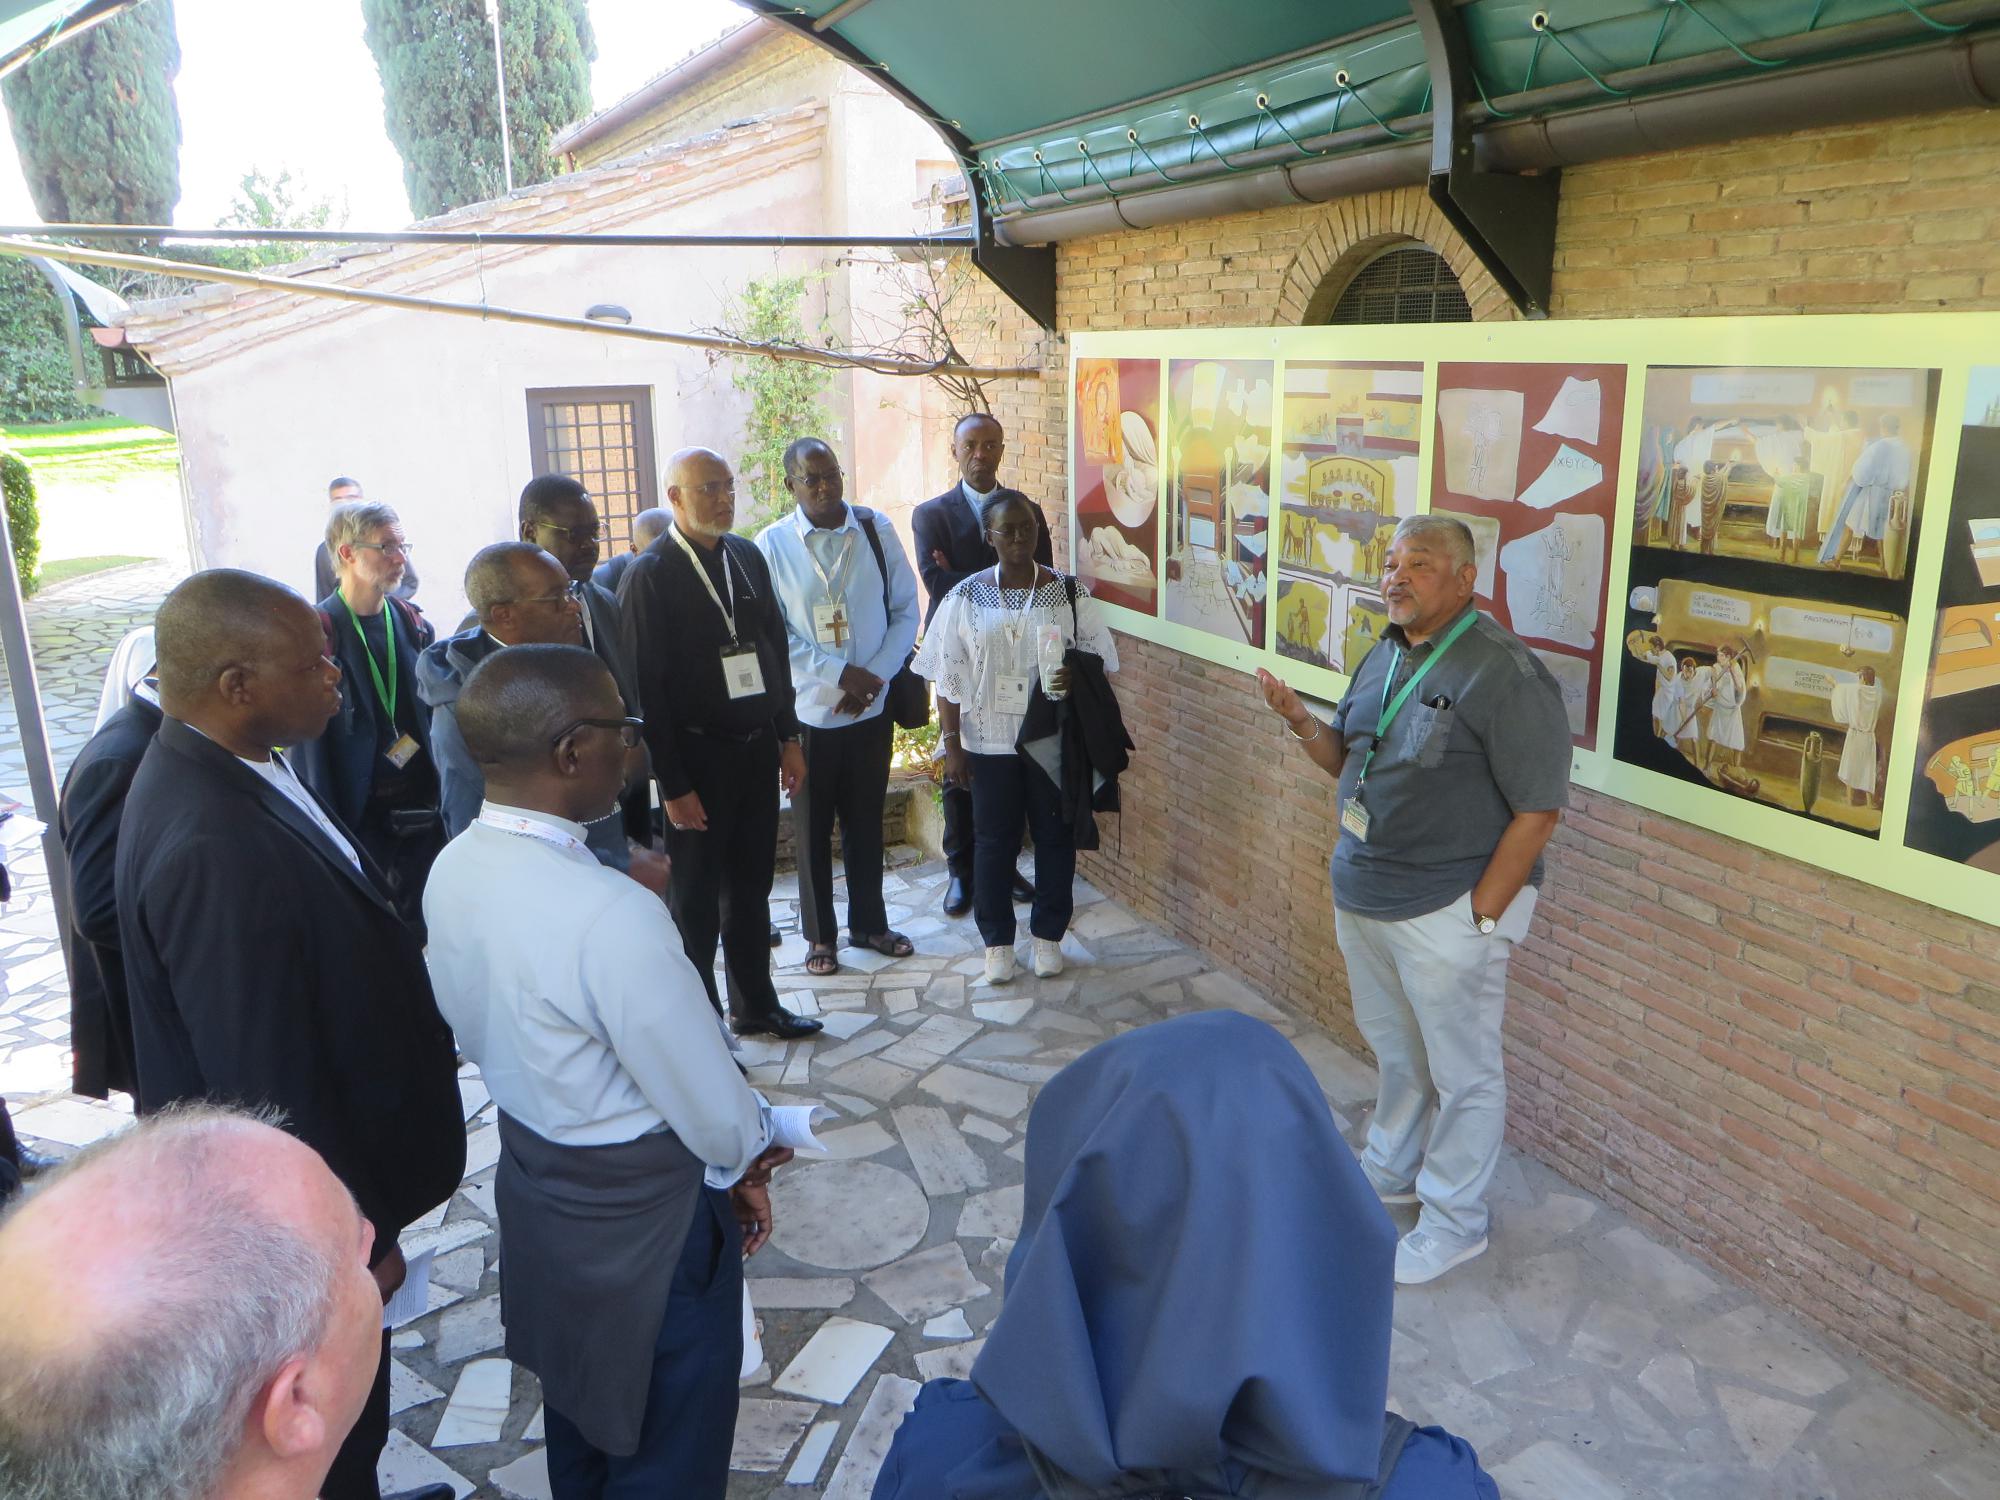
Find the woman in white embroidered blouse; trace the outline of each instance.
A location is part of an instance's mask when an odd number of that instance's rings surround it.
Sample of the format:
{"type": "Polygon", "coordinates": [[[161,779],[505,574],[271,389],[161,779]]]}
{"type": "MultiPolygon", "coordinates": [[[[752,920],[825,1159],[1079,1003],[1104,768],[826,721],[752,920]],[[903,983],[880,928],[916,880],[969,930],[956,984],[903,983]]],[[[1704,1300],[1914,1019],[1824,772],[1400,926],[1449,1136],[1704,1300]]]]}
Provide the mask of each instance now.
{"type": "MultiPolygon", "coordinates": [[[[1038,661],[1038,640],[1045,624],[1060,628],[1065,646],[1097,653],[1109,672],[1117,668],[1116,649],[1096,602],[1080,584],[1035,562],[1036,518],[1023,496],[1003,491],[983,511],[982,520],[1000,563],[964,579],[942,602],[924,637],[912,666],[936,684],[946,777],[971,790],[974,810],[974,916],[986,948],[986,979],[994,984],[1013,977],[1016,925],[1010,891],[1024,827],[1032,827],[1035,847],[1035,894],[1030,920],[1036,974],[1047,977],[1062,971],[1061,942],[1073,911],[1075,851],[1055,783],[1014,747],[1032,698],[1042,690],[1038,661]]],[[[1066,671],[1057,671],[1051,683],[1058,695],[1067,690],[1066,671]]]]}

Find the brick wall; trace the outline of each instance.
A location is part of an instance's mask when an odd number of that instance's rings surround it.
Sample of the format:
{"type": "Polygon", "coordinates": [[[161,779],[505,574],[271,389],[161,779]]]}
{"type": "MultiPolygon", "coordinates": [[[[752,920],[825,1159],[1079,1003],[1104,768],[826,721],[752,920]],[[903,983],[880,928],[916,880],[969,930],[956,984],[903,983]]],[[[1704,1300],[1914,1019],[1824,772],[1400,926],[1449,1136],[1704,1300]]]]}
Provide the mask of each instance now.
{"type": "MultiPolygon", "coordinates": [[[[1515,964],[1508,1029],[1514,1141],[1940,1402],[2000,1427],[2000,932],[1581,789],[1553,846],[1545,898],[1515,964]]],[[[2000,306],[1992,173],[2000,164],[2000,117],[1959,112],[1868,130],[1833,130],[1573,169],[1564,180],[1553,307],[1556,317],[2000,306]]],[[[1120,690],[1141,751],[1102,854],[1084,859],[1085,876],[1359,1045],[1333,931],[1324,864],[1335,833],[1329,785],[1288,742],[1241,674],[1122,636],[1120,690]]],[[[1420,238],[1453,261],[1482,319],[1512,312],[1420,193],[1407,191],[1108,236],[1060,246],[1060,315],[1065,330],[1299,323],[1371,249],[1394,238],[1420,238]]],[[[1009,478],[1059,513],[1067,502],[1061,381],[997,390],[994,407],[1009,429],[1009,478]]],[[[1005,307],[996,322],[1002,352],[1033,332],[1005,307]]]]}

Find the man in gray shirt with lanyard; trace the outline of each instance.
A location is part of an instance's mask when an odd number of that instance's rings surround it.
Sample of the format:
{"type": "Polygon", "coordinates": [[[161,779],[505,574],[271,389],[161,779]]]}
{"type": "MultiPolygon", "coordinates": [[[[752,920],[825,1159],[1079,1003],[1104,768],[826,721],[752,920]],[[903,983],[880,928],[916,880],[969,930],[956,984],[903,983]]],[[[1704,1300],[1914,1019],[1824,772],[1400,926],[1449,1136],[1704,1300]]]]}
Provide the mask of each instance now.
{"type": "Polygon", "coordinates": [[[1339,782],[1340,830],[1331,862],[1337,937],[1348,970],[1356,1023],[1379,1062],[1378,1098],[1361,1164],[1385,1203],[1422,1205],[1417,1226],[1398,1243],[1395,1277],[1402,1284],[1425,1283],[1486,1250],[1489,1213],[1483,1201],[1504,1137],[1505,1089],[1501,1035],[1509,954],[1527,932],[1543,871],[1540,857],[1566,802],[1572,736],[1560,692],[1547,668],[1524,643],[1474,606],[1475,544],[1463,522],[1420,515],[1399,523],[1384,565],[1384,593],[1391,624],[1356,671],[1329,724],[1318,722],[1283,681],[1260,669],[1259,688],[1314,762],[1339,782]]]}

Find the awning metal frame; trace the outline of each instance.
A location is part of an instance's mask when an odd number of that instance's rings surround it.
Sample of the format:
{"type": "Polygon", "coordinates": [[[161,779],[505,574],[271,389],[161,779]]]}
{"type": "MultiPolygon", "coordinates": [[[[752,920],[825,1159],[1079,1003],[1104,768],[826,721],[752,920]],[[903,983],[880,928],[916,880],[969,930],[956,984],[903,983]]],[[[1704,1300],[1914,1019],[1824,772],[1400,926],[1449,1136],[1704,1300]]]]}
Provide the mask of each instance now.
{"type": "Polygon", "coordinates": [[[1425,47],[1431,80],[1432,126],[1428,196],[1524,316],[1546,318],[1552,291],[1560,174],[1556,168],[1533,176],[1482,169],[1475,158],[1473,129],[1468,117],[1475,81],[1469,43],[1460,12],[1451,0],[1408,0],[1425,47]]]}

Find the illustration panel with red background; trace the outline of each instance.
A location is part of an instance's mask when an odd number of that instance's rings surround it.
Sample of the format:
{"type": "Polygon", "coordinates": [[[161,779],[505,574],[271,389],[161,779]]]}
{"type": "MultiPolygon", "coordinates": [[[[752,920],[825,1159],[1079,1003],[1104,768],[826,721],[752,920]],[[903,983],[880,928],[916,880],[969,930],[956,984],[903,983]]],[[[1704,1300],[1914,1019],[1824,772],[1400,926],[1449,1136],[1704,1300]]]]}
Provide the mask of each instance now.
{"type": "Polygon", "coordinates": [[[1605,646],[1603,622],[1622,436],[1626,373],[1624,365],[1439,363],[1431,510],[1462,518],[1474,533],[1479,567],[1477,604],[1536,650],[1562,688],[1576,745],[1594,749],[1605,646]]]}

